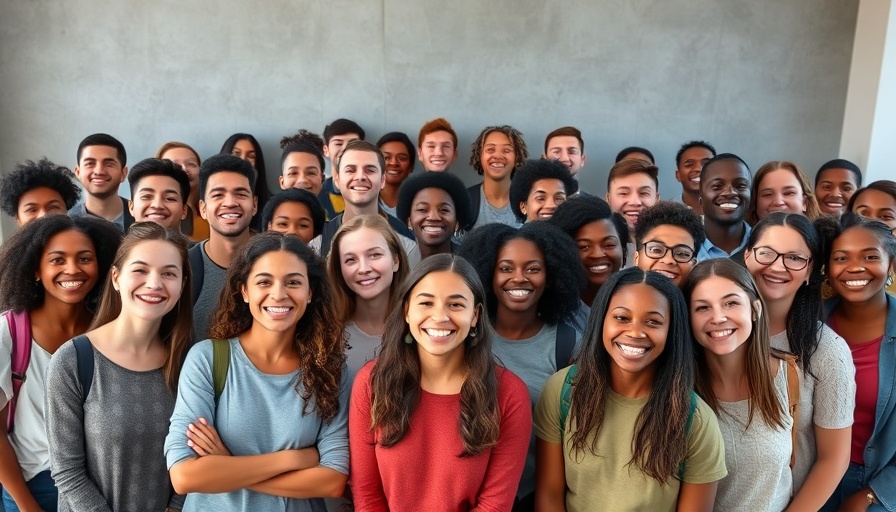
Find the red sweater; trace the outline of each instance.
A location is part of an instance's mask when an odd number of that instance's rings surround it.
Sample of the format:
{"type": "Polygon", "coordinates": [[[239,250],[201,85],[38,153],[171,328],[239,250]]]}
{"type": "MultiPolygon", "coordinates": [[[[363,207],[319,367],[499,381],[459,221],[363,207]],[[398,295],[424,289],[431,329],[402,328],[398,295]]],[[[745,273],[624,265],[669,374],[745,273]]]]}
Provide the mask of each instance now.
{"type": "Polygon", "coordinates": [[[531,405],[528,390],[523,381],[506,369],[497,368],[498,400],[501,420],[498,444],[477,456],[459,457],[464,448],[459,428],[460,408],[460,395],[435,395],[422,390],[419,404],[411,414],[409,430],[402,440],[388,449],[374,443],[375,438],[370,429],[370,373],[376,361],[370,361],[359,371],[354,381],[349,413],[349,432],[351,463],[351,486],[356,512],[377,511],[406,512],[511,511],[525,462],[532,429],[531,405]]]}

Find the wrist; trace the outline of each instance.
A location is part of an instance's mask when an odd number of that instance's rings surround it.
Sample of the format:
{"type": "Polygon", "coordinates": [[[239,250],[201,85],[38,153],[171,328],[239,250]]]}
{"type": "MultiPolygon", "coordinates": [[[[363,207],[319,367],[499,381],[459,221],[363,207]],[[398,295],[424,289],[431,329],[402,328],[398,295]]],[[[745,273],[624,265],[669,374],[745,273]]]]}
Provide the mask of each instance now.
{"type": "Polygon", "coordinates": [[[876,494],[875,495],[874,490],[869,487],[864,490],[866,499],[869,505],[874,504],[879,504],[879,501],[876,494]]]}

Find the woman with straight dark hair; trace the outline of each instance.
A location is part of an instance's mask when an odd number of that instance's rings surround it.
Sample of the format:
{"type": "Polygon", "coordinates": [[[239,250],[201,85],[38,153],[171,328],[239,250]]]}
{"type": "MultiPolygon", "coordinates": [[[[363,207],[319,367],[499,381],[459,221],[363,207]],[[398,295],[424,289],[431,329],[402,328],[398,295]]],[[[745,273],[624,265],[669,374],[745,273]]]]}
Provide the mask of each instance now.
{"type": "Polygon", "coordinates": [[[568,510],[572,512],[599,510],[712,511],[718,483],[726,474],[723,442],[716,418],[709,406],[694,393],[694,358],[687,309],[683,294],[671,280],[659,274],[633,267],[615,274],[598,292],[583,340],[584,344],[575,364],[553,375],[547,382],[534,412],[537,440],[536,511],[568,510]]]}
{"type": "Polygon", "coordinates": [[[50,362],[47,381],[47,417],[52,473],[59,489],[59,510],[163,510],[170,504],[178,506],[181,497],[174,497],[164,461],[160,456],[168,430],[181,365],[192,336],[192,302],[189,297],[191,282],[186,237],[152,222],[140,222],[131,226],[115,256],[97,313],[88,332],[61,347],[50,362]]]}
{"type": "Polygon", "coordinates": [[[813,224],[802,214],[775,212],[758,223],[751,232],[744,255],[745,266],[753,277],[766,305],[772,347],[795,355],[803,373],[800,388],[796,442],[796,459],[793,466],[794,496],[791,506],[807,510],[818,510],[830,496],[846,469],[849,461],[849,443],[855,400],[854,368],[845,341],[822,322],[821,271],[823,260],[821,241],[813,224]]]}
{"type": "Polygon", "coordinates": [[[0,311],[5,311],[0,317],[0,388],[6,399],[0,415],[3,430],[0,434],[0,481],[3,487],[3,504],[7,512],[41,509],[48,512],[57,510],[57,489],[51,474],[45,400],[48,368],[51,358],[64,342],[88,329],[104,281],[122,236],[121,231],[109,221],[88,217],[73,219],[65,215],[50,215],[30,222],[4,242],[0,253],[0,311]]]}
{"type": "Polygon", "coordinates": [[[463,259],[445,253],[425,258],[404,281],[399,292],[401,303],[389,316],[379,358],[363,366],[353,385],[350,416],[352,485],[356,511],[438,511],[510,510],[523,468],[531,430],[531,412],[526,385],[509,371],[496,365],[491,349],[493,335],[484,308],[485,292],[473,268],[463,259]]]}
{"type": "Polygon", "coordinates": [[[236,156],[251,163],[257,174],[255,186],[255,194],[257,198],[257,211],[251,222],[252,231],[258,232],[263,231],[262,218],[262,212],[271,195],[267,182],[266,173],[266,167],[261,147],[255,137],[247,133],[237,133],[230,136],[222,146],[218,154],[228,154],[236,156]]]}

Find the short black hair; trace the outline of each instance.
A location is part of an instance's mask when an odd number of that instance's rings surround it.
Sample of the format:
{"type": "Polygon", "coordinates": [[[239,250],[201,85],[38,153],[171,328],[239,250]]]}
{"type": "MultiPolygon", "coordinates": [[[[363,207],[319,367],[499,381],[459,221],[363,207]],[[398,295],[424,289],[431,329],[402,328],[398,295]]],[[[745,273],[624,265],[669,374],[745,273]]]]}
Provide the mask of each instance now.
{"type": "Polygon", "coordinates": [[[71,209],[81,197],[81,190],[73,181],[75,177],[70,169],[56,164],[44,157],[37,162],[30,160],[17,164],[15,170],[0,181],[0,209],[11,217],[17,217],[20,198],[27,192],[36,188],[45,187],[58,192],[64,201],[66,209],[71,209]]]}
{"type": "Polygon", "coordinates": [[[694,241],[694,250],[698,251],[705,240],[705,233],[702,219],[686,205],[672,201],[659,201],[654,205],[643,210],[638,218],[638,222],[635,227],[635,241],[639,249],[642,245],[644,237],[652,230],[658,226],[665,225],[675,226],[683,229],[691,235],[694,241]]]}
{"type": "Polygon", "coordinates": [[[325,127],[323,134],[326,145],[334,137],[338,135],[342,135],[350,133],[357,133],[362,141],[366,138],[366,133],[357,123],[351,120],[343,118],[335,120],[325,127]]]}
{"type": "Polygon", "coordinates": [[[682,145],[677,152],[675,157],[676,167],[680,166],[683,153],[688,150],[695,147],[699,147],[703,148],[707,150],[714,156],[716,156],[716,151],[714,147],[707,142],[700,140],[693,140],[682,144],[682,145]]]}
{"type": "Polygon", "coordinates": [[[574,240],[578,231],[585,225],[596,221],[609,220],[614,227],[619,237],[623,254],[623,266],[627,260],[627,249],[626,245],[629,239],[629,230],[627,222],[621,214],[612,210],[606,201],[595,196],[581,194],[568,199],[557,207],[552,217],[546,221],[557,226],[574,240]]]}
{"type": "Polygon", "coordinates": [[[208,158],[201,164],[199,175],[199,192],[200,198],[204,199],[208,180],[211,175],[221,172],[234,172],[243,175],[248,179],[251,191],[254,195],[256,189],[255,185],[257,174],[251,163],[238,157],[228,154],[219,154],[208,158]]]}
{"type": "Polygon", "coordinates": [[[284,203],[291,202],[301,203],[307,206],[311,214],[314,233],[315,237],[321,234],[325,221],[325,212],[323,208],[315,195],[308,191],[303,189],[290,188],[279,192],[273,195],[269,201],[265,204],[262,215],[262,228],[265,232],[273,219],[274,213],[279,206],[284,203]]]}
{"type": "Polygon", "coordinates": [[[381,149],[384,144],[391,142],[400,142],[406,146],[410,159],[410,168],[412,173],[416,162],[416,148],[406,134],[402,132],[389,132],[384,135],[377,141],[376,146],[381,149]]]}
{"type": "Polygon", "coordinates": [[[830,169],[846,169],[852,173],[857,187],[861,187],[862,183],[862,173],[859,167],[852,162],[844,159],[834,159],[823,164],[818,170],[815,176],[815,180],[814,185],[817,186],[820,182],[823,171],[830,169]]]}
{"type": "Polygon", "coordinates": [[[572,176],[568,168],[557,160],[541,159],[528,159],[517,170],[511,181],[509,193],[510,206],[517,219],[523,221],[527,218],[520,208],[520,203],[526,201],[532,188],[537,181],[544,179],[555,179],[561,181],[564,185],[567,195],[571,195],[578,191],[578,183],[572,176]]]}
{"type": "Polygon", "coordinates": [[[703,179],[707,170],[710,165],[720,161],[731,160],[735,160],[739,162],[744,165],[748,172],[748,174],[752,179],[752,172],[747,164],[743,159],[736,155],[732,153],[722,153],[713,157],[704,164],[701,170],[700,179],[701,177],[701,188],[704,181],[703,179]]]}
{"type": "Polygon", "coordinates": [[[115,148],[119,162],[122,167],[126,166],[127,160],[127,155],[123,144],[117,139],[109,134],[101,133],[97,133],[88,136],[82,140],[78,147],[76,157],[78,162],[80,163],[82,153],[85,148],[91,146],[106,146],[115,148]]]}
{"type": "Polygon", "coordinates": [[[616,155],[615,163],[622,161],[627,155],[634,153],[641,153],[648,157],[651,163],[655,165],[655,159],[653,155],[650,151],[645,148],[636,146],[631,146],[623,149],[616,155]]]}
{"type": "Polygon", "coordinates": [[[399,188],[396,209],[397,218],[403,222],[407,222],[410,216],[413,200],[420,191],[429,188],[436,188],[444,190],[452,199],[455,208],[458,224],[462,230],[469,229],[473,214],[469,192],[461,179],[455,175],[447,172],[426,171],[419,173],[413,174],[404,181],[399,188]]]}
{"type": "Polygon", "coordinates": [[[178,184],[180,190],[182,202],[186,203],[188,199],[190,191],[189,177],[183,169],[172,161],[167,159],[146,158],[133,166],[130,170],[127,177],[130,187],[131,197],[133,198],[140,181],[147,176],[164,176],[174,179],[178,184]]]}
{"type": "Polygon", "coordinates": [[[527,240],[535,244],[543,254],[547,276],[545,288],[537,306],[538,313],[547,324],[552,325],[571,318],[579,308],[580,294],[586,283],[575,242],[557,227],[547,222],[534,222],[525,224],[519,229],[500,223],[491,223],[478,227],[465,236],[458,255],[468,260],[477,271],[486,291],[486,303],[490,317],[494,320],[497,307],[497,298],[494,292],[493,282],[497,257],[502,247],[512,240],[519,239],[527,240]]]}
{"type": "Polygon", "coordinates": [[[310,143],[292,143],[284,146],[280,161],[280,173],[283,174],[283,165],[285,162],[287,157],[292,153],[307,153],[316,157],[319,163],[322,175],[325,171],[325,159],[320,149],[316,146],[310,143]]]}

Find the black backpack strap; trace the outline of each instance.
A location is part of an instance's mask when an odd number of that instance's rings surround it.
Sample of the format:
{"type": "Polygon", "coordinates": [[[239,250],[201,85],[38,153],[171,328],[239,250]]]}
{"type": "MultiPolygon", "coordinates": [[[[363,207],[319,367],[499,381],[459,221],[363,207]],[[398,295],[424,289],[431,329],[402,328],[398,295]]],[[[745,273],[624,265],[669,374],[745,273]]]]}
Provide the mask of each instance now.
{"type": "Polygon", "coordinates": [[[73,342],[76,352],[78,377],[82,388],[82,402],[86,402],[87,397],[91,388],[94,374],[94,350],[89,340],[86,335],[81,335],[74,338],[73,342]]]}
{"type": "Polygon", "coordinates": [[[470,207],[470,218],[469,227],[471,228],[477,222],[478,218],[481,201],[481,197],[480,190],[483,184],[482,183],[472,186],[467,189],[471,200],[470,207]]]}
{"type": "Polygon", "coordinates": [[[188,255],[192,279],[192,304],[195,306],[198,301],[199,296],[203,287],[204,281],[204,259],[202,254],[204,243],[200,242],[188,250],[188,255]]]}
{"type": "Polygon", "coordinates": [[[557,324],[556,332],[555,353],[556,368],[558,371],[563,368],[570,365],[575,347],[576,341],[576,331],[567,321],[562,321],[557,324]]]}
{"type": "Polygon", "coordinates": [[[322,258],[326,259],[328,255],[332,239],[342,224],[342,214],[340,214],[329,221],[325,223],[321,235],[321,241],[319,254],[322,258]]]}

